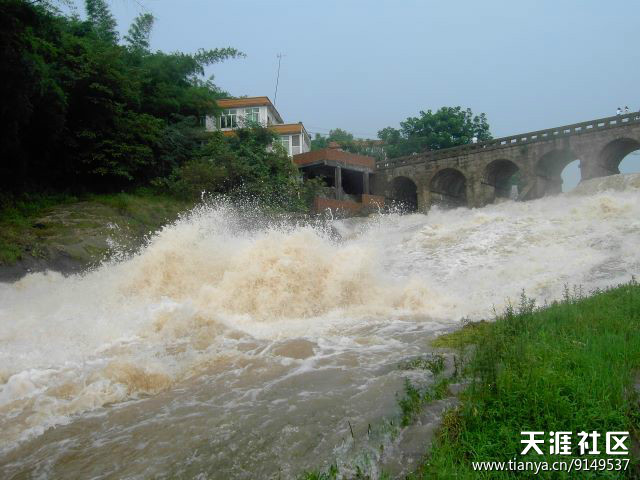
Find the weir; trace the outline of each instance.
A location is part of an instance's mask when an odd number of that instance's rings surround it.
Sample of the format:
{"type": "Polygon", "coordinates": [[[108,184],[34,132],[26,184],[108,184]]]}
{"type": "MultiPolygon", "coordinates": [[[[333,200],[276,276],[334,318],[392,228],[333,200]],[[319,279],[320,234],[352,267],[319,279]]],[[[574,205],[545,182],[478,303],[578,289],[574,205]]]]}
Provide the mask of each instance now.
{"type": "Polygon", "coordinates": [[[561,172],[573,160],[580,160],[581,181],[617,174],[619,165],[626,155],[640,148],[640,111],[628,114],[614,116],[548,129],[499,138],[484,142],[378,161],[372,184],[373,193],[391,199],[398,199],[397,180],[410,181],[415,187],[415,209],[425,211],[433,204],[442,204],[456,206],[480,207],[494,202],[497,198],[508,197],[512,185],[517,185],[520,200],[529,200],[562,192],[561,172]]]}

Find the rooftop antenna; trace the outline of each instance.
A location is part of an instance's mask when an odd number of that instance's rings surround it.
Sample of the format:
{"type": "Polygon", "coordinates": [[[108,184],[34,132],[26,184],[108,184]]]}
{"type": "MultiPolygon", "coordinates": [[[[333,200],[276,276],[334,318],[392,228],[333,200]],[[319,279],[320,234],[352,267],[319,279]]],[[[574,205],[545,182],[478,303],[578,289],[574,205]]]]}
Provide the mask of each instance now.
{"type": "Polygon", "coordinates": [[[286,55],[284,55],[280,53],[277,56],[278,60],[278,64],[277,77],[273,104],[276,105],[278,88],[279,80],[279,76],[281,63],[281,59],[286,55]]]}

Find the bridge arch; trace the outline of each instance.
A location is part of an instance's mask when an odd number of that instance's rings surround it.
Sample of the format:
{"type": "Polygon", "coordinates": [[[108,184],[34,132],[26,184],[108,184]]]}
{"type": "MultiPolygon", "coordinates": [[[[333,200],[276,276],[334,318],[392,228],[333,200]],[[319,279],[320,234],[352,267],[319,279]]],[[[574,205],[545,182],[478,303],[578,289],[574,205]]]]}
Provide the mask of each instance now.
{"type": "Polygon", "coordinates": [[[512,186],[515,185],[518,187],[518,193],[522,193],[521,176],[520,168],[514,161],[503,159],[491,161],[485,168],[484,177],[484,184],[490,187],[492,192],[488,202],[492,202],[499,198],[510,198],[512,194],[512,186]]]}
{"type": "Polygon", "coordinates": [[[610,142],[603,147],[598,155],[599,163],[603,170],[603,176],[616,174],[620,173],[619,167],[624,158],[629,154],[637,150],[640,150],[640,141],[625,137],[616,139],[610,142]]]}
{"type": "Polygon", "coordinates": [[[390,194],[391,200],[398,203],[402,209],[410,211],[416,211],[418,207],[417,190],[417,186],[415,182],[409,178],[404,176],[399,176],[394,178],[393,178],[390,184],[390,194]]]}
{"type": "Polygon", "coordinates": [[[536,163],[535,170],[537,189],[537,196],[541,197],[548,194],[556,194],[562,192],[562,185],[563,181],[561,175],[565,167],[575,160],[578,160],[578,156],[572,151],[567,148],[562,150],[553,150],[544,154],[536,163]]]}
{"type": "Polygon", "coordinates": [[[437,172],[432,178],[429,185],[431,199],[431,203],[450,207],[467,206],[467,195],[466,191],[467,183],[465,175],[459,170],[452,168],[445,168],[437,172]]]}

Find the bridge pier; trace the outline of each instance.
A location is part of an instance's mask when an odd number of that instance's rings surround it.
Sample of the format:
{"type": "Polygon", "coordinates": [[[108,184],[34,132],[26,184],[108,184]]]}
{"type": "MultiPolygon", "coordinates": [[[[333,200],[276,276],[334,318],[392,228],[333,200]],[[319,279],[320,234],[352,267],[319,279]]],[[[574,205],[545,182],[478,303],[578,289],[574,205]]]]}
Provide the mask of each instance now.
{"type": "Polygon", "coordinates": [[[588,180],[595,178],[611,175],[620,173],[616,167],[615,170],[610,166],[606,164],[604,159],[596,152],[589,152],[582,155],[580,164],[581,174],[581,181],[588,180]]]}
{"type": "Polygon", "coordinates": [[[488,203],[487,194],[487,188],[491,188],[484,182],[482,177],[470,176],[472,177],[467,178],[467,187],[466,192],[467,206],[470,208],[476,208],[484,206],[488,203]]]}
{"type": "Polygon", "coordinates": [[[418,182],[418,196],[417,200],[418,200],[417,210],[420,212],[426,213],[430,207],[432,199],[430,190],[427,184],[422,182],[418,182]]]}

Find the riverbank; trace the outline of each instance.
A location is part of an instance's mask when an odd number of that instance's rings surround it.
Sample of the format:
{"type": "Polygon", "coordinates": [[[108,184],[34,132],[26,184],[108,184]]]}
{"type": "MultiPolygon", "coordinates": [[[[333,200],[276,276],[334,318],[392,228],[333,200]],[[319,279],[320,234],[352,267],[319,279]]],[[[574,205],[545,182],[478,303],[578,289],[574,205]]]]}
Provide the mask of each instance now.
{"type": "MultiPolygon", "coordinates": [[[[509,308],[493,322],[473,322],[456,331],[439,336],[431,343],[438,353],[416,358],[410,364],[411,369],[424,369],[433,373],[433,384],[420,387],[406,379],[404,392],[398,396],[400,426],[411,428],[421,415],[446,398],[455,405],[440,415],[439,426],[421,464],[406,480],[499,478],[503,479],[533,476],[534,472],[525,470],[527,462],[547,463],[580,461],[580,466],[574,466],[573,473],[540,469],[536,478],[547,479],[574,478],[577,470],[581,478],[638,478],[640,451],[638,442],[640,429],[639,399],[640,337],[640,286],[634,279],[629,283],[584,297],[580,290],[566,290],[562,301],[540,308],[523,294],[518,305],[509,308]],[[624,443],[630,451],[624,455],[606,455],[606,432],[629,432],[630,436],[624,443]],[[531,453],[521,456],[523,431],[543,432],[542,455],[531,453]],[[550,432],[570,432],[571,453],[564,455],[550,454],[550,432]],[[600,454],[579,454],[579,432],[600,432],[597,445],[600,454]],[[513,471],[480,469],[474,462],[508,462],[513,461],[513,471]],[[453,363],[453,367],[444,372],[446,363],[453,363]],[[450,401],[455,394],[458,401],[450,401]]],[[[300,480],[335,480],[345,478],[370,478],[355,465],[346,467],[348,473],[333,465],[327,471],[303,473],[300,480]]],[[[382,480],[393,478],[384,468],[378,476],[382,480]]]]}
{"type": "MultiPolygon", "coordinates": [[[[640,429],[640,416],[638,408],[638,370],[640,366],[640,287],[635,281],[606,291],[597,291],[585,299],[579,291],[566,291],[562,302],[540,309],[523,296],[518,307],[510,308],[493,323],[472,324],[456,332],[438,338],[433,346],[466,351],[473,349],[464,373],[473,381],[461,396],[461,405],[445,415],[440,431],[430,453],[416,473],[409,479],[490,478],[519,478],[523,472],[481,472],[474,470],[473,462],[544,461],[550,465],[555,461],[588,460],[591,471],[582,470],[580,478],[638,478],[638,433],[640,429]],[[613,431],[629,431],[631,440],[625,442],[630,451],[629,456],[605,455],[605,434],[613,431]],[[543,455],[532,453],[522,456],[522,431],[544,431],[543,455]],[[571,432],[571,455],[550,455],[550,432],[571,432]],[[579,432],[600,432],[599,455],[579,455],[579,432]],[[591,460],[618,458],[631,460],[627,471],[594,471],[591,460]]],[[[541,471],[536,478],[575,478],[570,473],[541,471]]]]}
{"type": "Polygon", "coordinates": [[[145,236],[177,218],[180,212],[188,210],[193,204],[167,195],[159,195],[141,191],[136,193],[94,194],[79,197],[68,195],[36,195],[6,202],[0,210],[0,281],[14,280],[29,272],[49,269],[63,273],[77,272],[102,260],[114,252],[135,249],[144,241],[145,236]]]}

